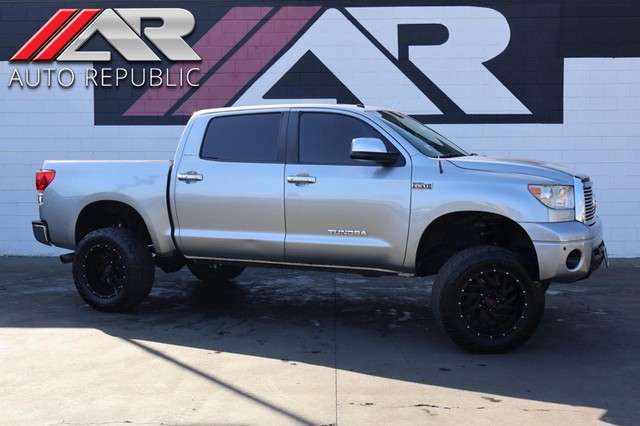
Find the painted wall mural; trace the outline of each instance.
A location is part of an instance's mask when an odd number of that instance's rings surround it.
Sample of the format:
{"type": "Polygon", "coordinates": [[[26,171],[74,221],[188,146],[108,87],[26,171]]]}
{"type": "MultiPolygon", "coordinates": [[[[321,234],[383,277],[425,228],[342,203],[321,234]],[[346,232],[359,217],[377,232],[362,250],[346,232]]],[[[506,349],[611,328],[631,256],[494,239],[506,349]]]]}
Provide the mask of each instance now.
{"type": "MultiPolygon", "coordinates": [[[[108,67],[95,63],[95,78],[108,84],[97,84],[95,92],[95,123],[99,125],[134,124],[182,124],[197,109],[238,105],[293,102],[356,103],[385,106],[409,113],[426,123],[563,123],[563,71],[565,57],[640,57],[640,34],[635,30],[638,17],[624,18],[628,5],[622,3],[602,5],[597,2],[512,3],[472,1],[463,3],[430,1],[418,6],[393,2],[394,6],[373,1],[300,3],[278,2],[244,5],[240,2],[177,2],[136,2],[136,7],[181,7],[191,12],[196,20],[195,30],[185,38],[202,59],[195,71],[193,62],[173,62],[165,58],[158,64],[128,62],[98,31],[83,44],[80,50],[107,50],[113,53],[108,67]],[[155,74],[156,87],[143,84],[155,74]],[[126,76],[116,79],[114,68],[126,76]]],[[[33,11],[10,11],[4,21],[2,56],[7,58],[57,10],[43,5],[33,11]],[[11,26],[19,24],[20,31],[11,32],[11,26]]],[[[70,2],[64,7],[97,7],[132,6],[109,2],[70,2]]],[[[142,25],[151,28],[163,24],[160,20],[144,19],[142,25]]]]}

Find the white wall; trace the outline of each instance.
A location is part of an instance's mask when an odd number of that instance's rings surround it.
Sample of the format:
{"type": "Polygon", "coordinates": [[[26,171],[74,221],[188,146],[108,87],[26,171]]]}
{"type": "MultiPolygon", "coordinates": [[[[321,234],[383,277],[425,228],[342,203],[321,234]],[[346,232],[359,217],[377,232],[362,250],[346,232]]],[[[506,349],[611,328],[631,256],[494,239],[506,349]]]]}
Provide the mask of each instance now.
{"type": "Polygon", "coordinates": [[[580,58],[564,60],[564,124],[550,124],[444,125],[434,127],[470,151],[490,155],[498,155],[541,160],[563,164],[589,175],[594,182],[594,189],[598,203],[597,210],[605,225],[604,237],[610,254],[617,257],[640,257],[640,58],[580,58]]]}
{"type": "MultiPolygon", "coordinates": [[[[14,84],[11,89],[2,88],[0,92],[0,255],[43,255],[58,254],[65,251],[43,245],[35,241],[31,229],[31,221],[38,219],[38,207],[36,202],[35,173],[45,159],[87,159],[102,160],[125,159],[171,159],[183,126],[93,126],[94,114],[93,91],[79,84],[67,89],[54,86],[35,89],[21,89],[14,84]]],[[[15,66],[0,61],[0,82],[8,82],[15,66]]],[[[83,77],[85,66],[73,67],[78,77],[83,77]]]]}
{"type": "MultiPolygon", "coordinates": [[[[599,215],[605,220],[605,238],[611,255],[623,257],[640,256],[640,58],[597,58],[593,59],[566,59],[564,70],[564,124],[487,124],[433,125],[437,130],[450,137],[466,149],[483,154],[519,157],[562,163],[589,174],[595,183],[599,215]]],[[[167,159],[171,157],[182,130],[182,126],[94,126],[93,91],[80,84],[68,89],[57,88],[21,89],[15,86],[9,89],[5,86],[0,90],[0,255],[52,255],[62,251],[36,243],[31,232],[31,220],[39,218],[35,198],[34,173],[45,159],[167,159]]],[[[14,66],[0,61],[0,82],[8,82],[14,66]]],[[[84,67],[78,67],[75,72],[81,77],[84,67]]]]}

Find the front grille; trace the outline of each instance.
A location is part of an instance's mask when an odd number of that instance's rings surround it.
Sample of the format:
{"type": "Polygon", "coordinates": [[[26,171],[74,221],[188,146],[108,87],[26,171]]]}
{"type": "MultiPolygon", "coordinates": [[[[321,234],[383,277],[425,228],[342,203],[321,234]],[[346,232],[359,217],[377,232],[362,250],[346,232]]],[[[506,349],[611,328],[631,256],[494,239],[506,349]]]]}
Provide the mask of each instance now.
{"type": "Polygon", "coordinates": [[[585,182],[583,188],[584,188],[585,218],[585,223],[588,225],[592,225],[595,223],[596,209],[596,203],[593,194],[591,181],[585,182]]]}

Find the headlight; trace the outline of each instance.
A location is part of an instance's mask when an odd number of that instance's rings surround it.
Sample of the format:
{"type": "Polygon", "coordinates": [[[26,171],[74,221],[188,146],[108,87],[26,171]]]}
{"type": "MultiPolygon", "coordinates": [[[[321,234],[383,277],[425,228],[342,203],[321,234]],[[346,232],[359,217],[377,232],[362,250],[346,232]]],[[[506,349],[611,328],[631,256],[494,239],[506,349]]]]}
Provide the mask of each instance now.
{"type": "Polygon", "coordinates": [[[533,185],[529,185],[529,190],[538,200],[551,209],[574,209],[575,205],[574,187],[565,185],[533,185]]]}

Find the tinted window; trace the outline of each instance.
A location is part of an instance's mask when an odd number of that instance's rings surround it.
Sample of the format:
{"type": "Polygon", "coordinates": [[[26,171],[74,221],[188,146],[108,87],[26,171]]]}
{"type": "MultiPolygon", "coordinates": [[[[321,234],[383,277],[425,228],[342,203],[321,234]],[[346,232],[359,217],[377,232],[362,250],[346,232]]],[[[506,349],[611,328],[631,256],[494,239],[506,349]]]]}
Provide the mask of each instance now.
{"type": "MultiPolygon", "coordinates": [[[[354,138],[365,137],[377,138],[385,140],[380,133],[364,122],[353,117],[342,115],[326,113],[304,113],[300,115],[299,146],[299,159],[300,163],[324,164],[348,164],[367,165],[367,162],[358,161],[350,158],[351,143],[354,138]]],[[[396,150],[386,142],[388,149],[396,150]]],[[[372,161],[370,165],[376,165],[372,161]]]]}
{"type": "Polygon", "coordinates": [[[213,118],[208,125],[205,135],[201,153],[202,158],[221,161],[246,162],[276,162],[278,154],[278,137],[281,119],[281,113],[270,113],[266,114],[253,114],[233,116],[225,116],[213,118]]]}
{"type": "Polygon", "coordinates": [[[422,153],[431,157],[452,157],[467,156],[467,153],[443,136],[410,117],[397,112],[381,110],[370,113],[375,114],[393,128],[422,153]]]}

